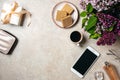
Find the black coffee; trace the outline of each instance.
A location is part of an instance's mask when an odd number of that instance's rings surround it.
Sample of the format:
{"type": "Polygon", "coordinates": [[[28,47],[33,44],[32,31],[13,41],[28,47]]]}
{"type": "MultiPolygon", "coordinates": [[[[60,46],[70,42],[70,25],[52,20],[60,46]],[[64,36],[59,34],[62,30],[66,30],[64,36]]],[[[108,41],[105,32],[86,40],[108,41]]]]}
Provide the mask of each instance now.
{"type": "Polygon", "coordinates": [[[80,32],[76,31],[75,31],[71,33],[70,38],[73,42],[77,42],[80,41],[81,36],[80,32]]]}

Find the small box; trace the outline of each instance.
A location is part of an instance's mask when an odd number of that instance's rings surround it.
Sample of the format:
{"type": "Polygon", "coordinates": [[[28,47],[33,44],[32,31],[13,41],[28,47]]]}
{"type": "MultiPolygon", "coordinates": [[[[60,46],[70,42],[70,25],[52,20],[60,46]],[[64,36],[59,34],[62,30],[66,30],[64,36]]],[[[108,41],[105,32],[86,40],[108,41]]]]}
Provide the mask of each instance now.
{"type": "Polygon", "coordinates": [[[18,7],[15,11],[16,12],[12,14],[10,20],[10,24],[19,25],[21,24],[21,22],[23,14],[16,14],[19,13],[24,9],[22,7],[18,7]]]}
{"type": "Polygon", "coordinates": [[[0,52],[4,54],[8,54],[9,52],[16,40],[16,38],[7,32],[1,29],[0,30],[0,52]]]}
{"type": "Polygon", "coordinates": [[[67,12],[66,11],[62,11],[58,10],[57,12],[56,19],[57,21],[61,21],[62,19],[63,18],[67,16],[67,12]]]}
{"type": "Polygon", "coordinates": [[[63,27],[67,27],[73,24],[73,20],[71,16],[69,14],[68,16],[62,19],[62,21],[63,27]]]}
{"type": "Polygon", "coordinates": [[[68,14],[72,14],[74,10],[70,5],[67,4],[66,3],[62,9],[62,11],[66,11],[68,14]]]}

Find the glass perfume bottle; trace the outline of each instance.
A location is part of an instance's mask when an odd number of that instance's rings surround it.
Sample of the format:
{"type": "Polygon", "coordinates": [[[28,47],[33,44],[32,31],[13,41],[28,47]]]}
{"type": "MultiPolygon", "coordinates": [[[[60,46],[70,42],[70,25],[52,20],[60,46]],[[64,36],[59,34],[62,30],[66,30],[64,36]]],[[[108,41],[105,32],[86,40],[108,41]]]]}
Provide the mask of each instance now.
{"type": "Polygon", "coordinates": [[[103,72],[95,72],[95,80],[104,80],[103,72]]]}

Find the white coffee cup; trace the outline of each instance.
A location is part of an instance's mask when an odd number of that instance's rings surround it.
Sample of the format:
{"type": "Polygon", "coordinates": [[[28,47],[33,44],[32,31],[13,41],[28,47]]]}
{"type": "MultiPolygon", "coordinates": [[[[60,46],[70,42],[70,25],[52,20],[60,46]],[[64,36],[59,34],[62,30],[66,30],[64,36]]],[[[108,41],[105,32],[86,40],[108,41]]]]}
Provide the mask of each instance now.
{"type": "Polygon", "coordinates": [[[81,41],[82,43],[83,38],[83,34],[81,32],[77,31],[73,31],[70,35],[70,38],[72,42],[73,42],[78,46],[80,46],[81,41]]]}

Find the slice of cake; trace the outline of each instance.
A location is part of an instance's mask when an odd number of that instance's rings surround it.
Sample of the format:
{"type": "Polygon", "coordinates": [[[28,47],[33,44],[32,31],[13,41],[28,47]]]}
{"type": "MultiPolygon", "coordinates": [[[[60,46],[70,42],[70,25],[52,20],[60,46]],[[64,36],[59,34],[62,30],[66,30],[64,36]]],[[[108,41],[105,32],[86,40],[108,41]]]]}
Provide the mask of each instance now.
{"type": "Polygon", "coordinates": [[[67,4],[66,3],[62,9],[62,11],[66,11],[68,14],[72,14],[74,10],[70,5],[67,4]]]}
{"type": "Polygon", "coordinates": [[[69,14],[68,16],[62,19],[62,23],[63,27],[68,27],[73,24],[73,20],[71,16],[69,14]]]}
{"type": "Polygon", "coordinates": [[[62,19],[63,18],[67,16],[67,12],[66,11],[62,11],[58,10],[57,12],[56,19],[57,21],[61,21],[62,19]]]}

